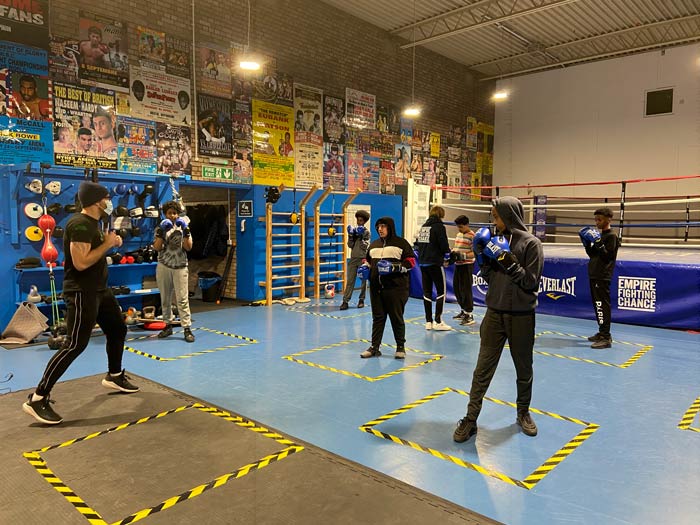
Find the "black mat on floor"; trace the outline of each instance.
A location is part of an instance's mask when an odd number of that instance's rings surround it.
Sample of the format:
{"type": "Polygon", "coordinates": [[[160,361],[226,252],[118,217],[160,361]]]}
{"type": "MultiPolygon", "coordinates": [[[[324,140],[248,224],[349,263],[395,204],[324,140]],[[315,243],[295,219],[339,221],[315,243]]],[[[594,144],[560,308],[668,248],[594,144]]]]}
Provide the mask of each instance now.
{"type": "Polygon", "coordinates": [[[58,402],[53,406],[64,418],[64,424],[52,427],[42,426],[20,410],[28,391],[0,395],[0,462],[4,471],[0,481],[0,524],[40,524],[129,523],[142,520],[147,524],[311,524],[331,522],[335,524],[491,524],[495,522],[401,482],[227,412],[143,378],[132,379],[143,390],[130,396],[105,390],[100,384],[101,375],[60,383],[53,391],[58,402]]]}

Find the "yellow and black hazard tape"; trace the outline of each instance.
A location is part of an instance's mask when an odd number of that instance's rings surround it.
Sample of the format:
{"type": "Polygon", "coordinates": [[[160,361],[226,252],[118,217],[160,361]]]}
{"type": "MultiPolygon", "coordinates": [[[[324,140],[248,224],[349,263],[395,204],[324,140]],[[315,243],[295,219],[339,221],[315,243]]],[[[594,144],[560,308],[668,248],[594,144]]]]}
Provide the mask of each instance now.
{"type": "MultiPolygon", "coordinates": [[[[446,356],[412,348],[405,347],[405,351],[430,356],[430,358],[417,363],[405,366],[378,376],[368,376],[346,370],[333,367],[301,359],[298,357],[325,350],[345,346],[355,343],[362,342],[370,344],[370,341],[365,339],[354,339],[350,340],[331,344],[283,356],[283,359],[300,364],[336,373],[347,376],[365,380],[371,382],[379,381],[402,373],[415,368],[421,367],[444,358],[446,356]]],[[[382,343],[382,347],[396,348],[396,346],[384,343],[382,343]]]]}
{"type": "Polygon", "coordinates": [[[208,490],[222,486],[231,480],[240,478],[256,470],[260,470],[274,462],[284,459],[292,454],[302,451],[304,447],[275,432],[269,430],[241,417],[216,408],[206,406],[199,403],[192,404],[180,407],[91,434],[22,454],[44,479],[48,482],[61,494],[93,525],[108,525],[98,512],[93,509],[50,470],[40,453],[54,449],[66,447],[79,442],[94,438],[192,408],[224,419],[242,427],[274,440],[286,447],[273,454],[268,455],[258,460],[166,500],[153,507],[143,509],[111,525],[124,525],[137,522],[156,513],[167,509],[182,501],[190,500],[208,490]]]}
{"type": "MultiPolygon", "coordinates": [[[[140,350],[134,348],[126,345],[124,347],[125,350],[138,355],[155,360],[163,362],[187,359],[197,356],[208,354],[258,343],[256,339],[240,335],[202,327],[191,328],[192,331],[199,330],[209,332],[228,337],[242,340],[246,342],[230,345],[226,345],[209,349],[201,350],[178,356],[172,357],[163,357],[140,350]]],[[[126,339],[126,342],[157,338],[157,334],[151,334],[147,335],[141,336],[126,339]]],[[[173,333],[182,333],[179,331],[173,333]]]]}
{"type": "MultiPolygon", "coordinates": [[[[639,343],[635,343],[620,341],[614,341],[615,344],[619,344],[638,347],[641,347],[636,353],[623,363],[613,363],[580,357],[559,354],[535,349],[533,352],[536,354],[592,364],[604,366],[624,369],[628,368],[638,361],[640,358],[653,349],[653,345],[647,345],[639,343]]],[[[565,333],[554,331],[543,331],[535,335],[535,338],[545,335],[557,335],[580,339],[587,339],[587,337],[576,334],[565,333]]]]}
{"type": "MultiPolygon", "coordinates": [[[[442,452],[422,445],[375,429],[378,425],[412,409],[435,399],[450,392],[468,396],[469,392],[448,387],[399,408],[369,422],[359,427],[360,430],[434,456],[440,459],[452,462],[462,467],[471,469],[482,474],[528,490],[532,488],[557,466],[597,430],[600,425],[530,407],[530,412],[547,416],[581,425],[586,427],[574,437],[570,441],[524,479],[520,480],[502,473],[442,452]]],[[[500,400],[488,397],[483,399],[499,404],[517,408],[515,403],[500,400]]]]}
{"type": "Polygon", "coordinates": [[[685,413],[678,424],[678,428],[683,430],[687,430],[695,432],[700,432],[700,428],[691,426],[693,421],[695,417],[700,411],[700,397],[698,397],[689,408],[685,413]]]}
{"type": "Polygon", "coordinates": [[[303,308],[288,307],[287,310],[292,312],[301,313],[309,315],[327,318],[336,319],[347,319],[365,316],[371,315],[371,312],[366,312],[354,314],[344,315],[336,315],[328,314],[317,312],[310,311],[302,307],[303,308]]]}

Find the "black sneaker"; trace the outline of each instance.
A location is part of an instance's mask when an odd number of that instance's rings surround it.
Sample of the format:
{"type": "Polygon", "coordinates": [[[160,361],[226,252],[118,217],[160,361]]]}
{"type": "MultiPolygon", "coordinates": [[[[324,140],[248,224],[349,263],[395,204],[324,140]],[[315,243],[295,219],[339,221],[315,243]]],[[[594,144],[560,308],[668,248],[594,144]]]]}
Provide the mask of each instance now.
{"type": "Polygon", "coordinates": [[[166,338],[172,335],[173,334],[173,330],[171,325],[167,325],[164,329],[159,332],[157,336],[159,338],[166,338]]]}
{"type": "Polygon", "coordinates": [[[187,343],[192,343],[195,341],[195,337],[192,332],[190,328],[191,327],[188,327],[184,328],[184,338],[187,343]]]}
{"type": "Polygon", "coordinates": [[[462,319],[467,315],[464,311],[460,311],[457,315],[453,316],[453,319],[462,319]]]}
{"type": "Polygon", "coordinates": [[[359,308],[364,308],[365,306],[364,300],[359,300],[357,306],[359,308]]]}
{"type": "Polygon", "coordinates": [[[523,433],[529,436],[536,436],[538,431],[535,423],[532,419],[529,411],[519,411],[517,416],[516,423],[523,428],[523,433]]]}
{"type": "Polygon", "coordinates": [[[601,338],[594,342],[591,346],[591,348],[596,349],[603,349],[610,348],[612,344],[612,339],[608,337],[604,336],[601,336],[601,338]]]}
{"type": "Polygon", "coordinates": [[[600,340],[603,337],[601,333],[599,332],[589,337],[588,336],[588,341],[592,342],[596,342],[600,340]]]}
{"type": "Polygon", "coordinates": [[[346,310],[350,307],[349,306],[347,302],[342,302],[342,304],[340,306],[339,310],[346,310]]]}
{"type": "Polygon", "coordinates": [[[461,326],[466,326],[473,325],[477,322],[474,319],[472,314],[466,314],[462,319],[460,323],[461,326]]]}
{"type": "Polygon", "coordinates": [[[130,377],[125,374],[125,370],[124,370],[117,376],[111,376],[108,372],[102,381],[102,385],[107,388],[111,388],[126,393],[134,393],[139,391],[139,387],[129,382],[130,377]]]}
{"type": "Polygon", "coordinates": [[[405,359],[406,354],[405,352],[405,348],[401,346],[398,346],[395,353],[395,359],[397,359],[401,360],[405,359]]]}
{"type": "Polygon", "coordinates": [[[24,412],[34,417],[38,421],[44,424],[51,425],[55,425],[60,424],[64,419],[54,411],[50,405],[55,402],[50,399],[48,395],[38,401],[32,401],[32,394],[29,394],[28,400],[21,406],[24,412]]]}
{"type": "Polygon", "coordinates": [[[453,441],[460,443],[467,441],[469,438],[477,433],[477,426],[475,421],[468,420],[466,416],[458,421],[458,425],[454,432],[453,437],[453,441]]]}
{"type": "Polygon", "coordinates": [[[360,354],[360,357],[364,359],[365,358],[377,357],[381,356],[381,351],[380,353],[379,349],[374,349],[374,348],[370,346],[367,350],[360,354]]]}

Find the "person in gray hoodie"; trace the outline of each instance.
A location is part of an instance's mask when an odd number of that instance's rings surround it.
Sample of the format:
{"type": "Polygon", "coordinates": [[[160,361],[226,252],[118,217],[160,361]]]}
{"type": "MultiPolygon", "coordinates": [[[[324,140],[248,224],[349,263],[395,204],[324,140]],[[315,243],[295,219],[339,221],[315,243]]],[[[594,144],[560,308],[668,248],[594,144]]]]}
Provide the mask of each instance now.
{"type": "Polygon", "coordinates": [[[532,394],[533,370],[533,353],[535,326],[535,313],[540,278],[543,270],[544,256],[540,240],[528,232],[523,220],[524,214],[522,203],[516,197],[502,197],[493,199],[492,214],[498,235],[492,237],[489,228],[482,228],[476,233],[473,245],[481,275],[488,283],[488,290],[485,299],[487,310],[480,328],[481,341],[478,359],[473,375],[466,416],[460,420],[453,436],[455,442],[464,442],[477,432],[476,422],[481,410],[483,400],[495,372],[506,341],[509,345],[516,372],[517,398],[517,422],[527,436],[537,435],[537,426],[528,412],[532,394]]]}
{"type": "MultiPolygon", "coordinates": [[[[354,290],[358,269],[365,259],[370,243],[370,239],[371,235],[370,230],[366,225],[369,221],[371,215],[365,210],[360,209],[355,214],[357,226],[348,225],[347,230],[347,245],[351,250],[351,255],[347,265],[346,280],[342,303],[339,310],[347,310],[354,290]]],[[[364,301],[366,294],[367,280],[362,278],[358,303],[357,307],[362,309],[365,305],[364,301]]]]}

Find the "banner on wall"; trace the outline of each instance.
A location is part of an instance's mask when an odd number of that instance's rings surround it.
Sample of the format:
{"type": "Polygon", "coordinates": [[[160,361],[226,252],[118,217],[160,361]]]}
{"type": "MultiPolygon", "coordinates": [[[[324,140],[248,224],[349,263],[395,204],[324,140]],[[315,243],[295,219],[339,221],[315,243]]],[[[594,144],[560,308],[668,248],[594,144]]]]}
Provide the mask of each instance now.
{"type": "Polygon", "coordinates": [[[356,90],[350,88],[346,88],[346,122],[347,126],[359,129],[374,128],[376,120],[376,99],[375,95],[356,90]]]}
{"type": "Polygon", "coordinates": [[[354,192],[358,189],[365,190],[363,162],[363,154],[360,152],[350,152],[346,154],[347,164],[347,168],[346,187],[348,192],[354,192]]]}
{"type": "Polygon", "coordinates": [[[197,47],[197,90],[214,96],[229,98],[231,94],[231,54],[230,50],[224,48],[213,44],[204,44],[197,47]]]}
{"type": "Polygon", "coordinates": [[[48,46],[49,38],[49,0],[6,1],[0,2],[0,39],[29,45],[44,49],[48,46]]]}
{"type": "Polygon", "coordinates": [[[326,95],[324,97],[324,125],[323,129],[324,137],[324,141],[339,144],[344,144],[346,135],[345,130],[345,103],[343,99],[326,95]]]}
{"type": "Polygon", "coordinates": [[[277,185],[284,183],[288,187],[295,187],[294,173],[293,112],[293,108],[286,106],[259,101],[254,99],[252,103],[253,135],[253,149],[254,184],[277,185]]]}
{"type": "Polygon", "coordinates": [[[394,161],[396,180],[396,184],[407,184],[405,182],[410,175],[410,170],[411,148],[410,146],[402,144],[396,144],[394,151],[394,161]]]}
{"type": "Polygon", "coordinates": [[[0,164],[23,164],[31,161],[52,162],[52,131],[51,84],[48,78],[47,51],[9,42],[0,42],[0,164]]]}
{"type": "Polygon", "coordinates": [[[166,58],[165,67],[168,74],[184,77],[189,79],[191,75],[191,63],[190,65],[191,52],[190,41],[170,36],[169,33],[166,37],[166,58]]]}
{"type": "Polygon", "coordinates": [[[336,190],[345,191],[345,171],[344,167],[345,147],[343,144],[325,142],[324,147],[323,188],[331,186],[336,190]]]}
{"type": "Polygon", "coordinates": [[[294,88],[294,132],[296,153],[295,158],[295,186],[299,188],[310,188],[315,184],[320,188],[323,183],[323,122],[322,118],[323,108],[323,92],[319,89],[295,83],[294,88]]]}
{"type": "Polygon", "coordinates": [[[128,41],[126,27],[123,22],[80,10],[79,32],[80,70],[80,79],[83,84],[123,91],[127,91],[129,87],[128,54],[128,41]]]}
{"type": "Polygon", "coordinates": [[[165,69],[166,49],[165,33],[141,26],[137,26],[138,49],[139,57],[141,64],[147,67],[165,69]]]}
{"type": "Polygon", "coordinates": [[[191,125],[192,115],[192,109],[190,87],[190,80],[184,78],[168,74],[162,71],[132,65],[130,69],[131,81],[131,89],[129,97],[130,114],[135,117],[165,122],[178,125],[191,125]]]}
{"type": "Polygon", "coordinates": [[[232,182],[240,184],[253,184],[253,169],[252,140],[239,140],[234,142],[234,153],[233,176],[232,182]]]}
{"type": "Polygon", "coordinates": [[[117,121],[118,153],[118,170],[141,173],[157,173],[156,156],[156,126],[154,121],[138,119],[127,117],[119,117],[117,121]]]}
{"type": "Polygon", "coordinates": [[[466,134],[466,148],[472,150],[477,150],[477,121],[475,117],[467,117],[466,134]]]}
{"type": "Polygon", "coordinates": [[[69,85],[57,82],[53,84],[54,140],[54,163],[57,165],[79,167],[92,167],[104,169],[117,169],[118,144],[115,135],[116,116],[114,91],[95,87],[69,85]]]}
{"type": "Polygon", "coordinates": [[[181,175],[191,175],[192,171],[191,158],[192,160],[191,141],[191,128],[186,126],[177,126],[159,122],[156,125],[157,163],[157,172],[164,174],[176,176],[181,175]]]}
{"type": "Polygon", "coordinates": [[[430,135],[430,156],[437,159],[440,155],[440,144],[441,138],[439,133],[435,133],[431,132],[430,135]]]}
{"type": "Polygon", "coordinates": [[[363,191],[370,193],[380,193],[380,184],[379,180],[380,174],[380,158],[372,156],[364,155],[363,158],[363,191]]]}
{"type": "Polygon", "coordinates": [[[233,149],[232,138],[231,105],[230,100],[201,94],[197,94],[198,116],[197,130],[198,150],[200,155],[227,158],[232,158],[233,149]]]}
{"type": "Polygon", "coordinates": [[[80,55],[79,48],[79,40],[61,37],[53,36],[49,44],[49,52],[48,56],[49,70],[49,76],[51,80],[67,83],[77,84],[79,81],[79,59],[80,55]]]}

